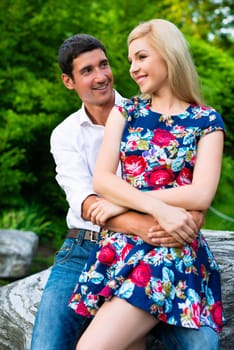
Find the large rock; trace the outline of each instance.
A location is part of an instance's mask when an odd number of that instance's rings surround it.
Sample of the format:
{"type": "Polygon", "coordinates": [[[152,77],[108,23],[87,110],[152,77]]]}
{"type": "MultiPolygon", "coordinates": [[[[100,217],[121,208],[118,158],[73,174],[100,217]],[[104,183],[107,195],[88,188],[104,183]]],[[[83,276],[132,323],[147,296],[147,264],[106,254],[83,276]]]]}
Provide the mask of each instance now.
{"type": "MultiPolygon", "coordinates": [[[[0,350],[29,350],[33,323],[43,289],[49,274],[49,269],[0,288],[0,350]]],[[[233,259],[234,237],[234,232],[204,230],[205,235],[216,258],[219,263],[221,270],[223,297],[223,301],[225,313],[228,322],[220,336],[221,342],[221,350],[229,350],[234,349],[234,264],[233,259]]],[[[149,347],[149,350],[163,350],[163,347],[155,343],[149,347]]]]}
{"type": "Polygon", "coordinates": [[[32,329],[38,305],[46,282],[49,275],[50,269],[48,269],[28,277],[0,288],[0,348],[2,350],[28,350],[30,347],[32,329]]]}
{"type": "Polygon", "coordinates": [[[0,278],[13,278],[15,279],[24,277],[27,273],[31,263],[33,255],[34,254],[38,244],[38,237],[35,233],[31,232],[25,232],[17,230],[5,230],[1,229],[0,232],[0,278]]]}
{"type": "Polygon", "coordinates": [[[222,231],[218,231],[204,230],[205,235],[215,257],[219,264],[221,272],[222,290],[222,299],[225,312],[225,316],[227,324],[223,329],[223,331],[220,336],[221,340],[221,350],[229,350],[234,349],[234,261],[233,257],[234,251],[234,232],[222,231]]]}

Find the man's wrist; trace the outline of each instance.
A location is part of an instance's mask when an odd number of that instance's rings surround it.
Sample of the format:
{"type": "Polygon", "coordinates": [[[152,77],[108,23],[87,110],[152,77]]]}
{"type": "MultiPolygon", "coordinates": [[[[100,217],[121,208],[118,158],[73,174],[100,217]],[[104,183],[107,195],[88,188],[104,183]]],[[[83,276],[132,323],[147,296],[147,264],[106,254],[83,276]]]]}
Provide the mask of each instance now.
{"type": "Polygon", "coordinates": [[[84,201],[82,202],[81,209],[81,217],[86,221],[90,221],[90,217],[88,217],[87,213],[89,208],[92,203],[96,201],[96,198],[99,197],[95,194],[90,194],[90,195],[86,197],[84,201]]]}

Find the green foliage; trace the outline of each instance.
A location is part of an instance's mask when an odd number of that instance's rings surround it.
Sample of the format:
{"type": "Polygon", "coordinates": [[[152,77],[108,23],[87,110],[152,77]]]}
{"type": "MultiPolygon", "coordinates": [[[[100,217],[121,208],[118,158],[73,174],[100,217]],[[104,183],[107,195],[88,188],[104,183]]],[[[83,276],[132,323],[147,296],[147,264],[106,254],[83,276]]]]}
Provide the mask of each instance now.
{"type": "Polygon", "coordinates": [[[224,156],[222,164],[222,171],[218,189],[214,199],[210,208],[207,212],[206,217],[206,222],[204,227],[208,229],[223,230],[230,231],[234,231],[234,209],[233,204],[234,192],[233,179],[234,165],[234,161],[232,157],[228,156],[224,156]]]}
{"type": "Polygon", "coordinates": [[[61,220],[58,218],[56,219],[50,216],[48,209],[42,208],[38,203],[33,203],[27,205],[21,209],[16,210],[12,209],[1,212],[0,221],[0,227],[3,229],[13,229],[25,231],[31,231],[38,235],[40,244],[48,244],[49,242],[50,247],[59,248],[64,237],[66,229],[64,222],[64,215],[61,220]]]}
{"type": "Polygon", "coordinates": [[[226,131],[227,135],[225,142],[226,147],[229,149],[229,152],[233,152],[232,147],[234,140],[234,108],[233,101],[234,79],[234,62],[231,56],[222,50],[200,40],[197,40],[193,38],[189,38],[189,42],[191,46],[191,50],[193,54],[194,61],[196,65],[201,81],[201,88],[205,99],[207,103],[217,109],[222,116],[226,125],[226,131]]]}
{"type": "Polygon", "coordinates": [[[14,229],[26,231],[32,231],[40,236],[43,235],[43,232],[47,232],[52,228],[52,223],[47,220],[45,213],[45,209],[40,208],[37,204],[32,204],[31,206],[27,206],[21,210],[17,210],[3,211],[1,214],[0,223],[0,227],[4,229],[14,229]]]}
{"type": "Polygon", "coordinates": [[[231,28],[233,28],[233,0],[227,0],[216,1],[208,0],[209,1],[201,0],[184,0],[183,2],[176,0],[165,0],[160,2],[160,4],[156,7],[160,6],[160,10],[156,13],[160,13],[159,17],[163,17],[177,24],[182,31],[188,35],[192,36],[196,39],[202,39],[205,41],[209,41],[217,47],[224,47],[233,53],[233,38],[231,35],[231,28]]]}
{"type": "MultiPolygon", "coordinates": [[[[13,217],[9,223],[21,221],[20,228],[33,230],[57,246],[64,236],[65,224],[65,216],[67,205],[64,194],[55,181],[54,161],[50,154],[50,135],[53,128],[72,112],[79,108],[80,102],[76,95],[64,87],[60,79],[60,73],[57,63],[57,49],[66,37],[78,32],[86,32],[99,38],[106,46],[115,78],[115,87],[124,95],[129,97],[137,93],[137,85],[130,79],[126,42],[129,31],[139,22],[158,17],[173,20],[189,38],[195,62],[201,78],[202,89],[207,103],[213,106],[222,114],[227,127],[226,152],[229,156],[228,164],[233,164],[233,105],[232,101],[234,74],[233,60],[229,53],[233,52],[233,41],[219,31],[224,24],[225,15],[232,13],[230,0],[219,2],[209,1],[171,0],[155,1],[143,0],[139,2],[132,0],[101,1],[81,0],[77,2],[68,0],[38,0],[31,2],[24,0],[1,0],[0,5],[0,28],[1,32],[0,53],[1,57],[0,78],[0,94],[1,98],[0,111],[0,204],[2,211],[0,220],[13,217]],[[22,218],[29,215],[28,223],[22,218]],[[212,43],[207,40],[212,33],[212,43]],[[33,201],[39,206],[30,206],[33,201]],[[221,11],[222,6],[226,8],[225,13],[221,11]],[[42,214],[41,208],[46,209],[42,214]]],[[[233,186],[233,180],[224,175],[217,196],[228,191],[225,186],[233,186]]],[[[227,209],[218,207],[231,216],[227,209]]]]}
{"type": "Polygon", "coordinates": [[[232,219],[234,219],[234,217],[228,216],[225,219],[226,214],[225,214],[227,207],[228,206],[223,207],[221,210],[221,211],[216,209],[214,206],[215,212],[212,211],[213,205],[208,211],[206,215],[206,221],[204,227],[204,228],[209,229],[225,231],[234,231],[234,223],[232,219]]]}
{"type": "Polygon", "coordinates": [[[234,231],[234,209],[233,204],[234,192],[233,179],[234,167],[234,163],[233,159],[229,156],[224,156],[222,166],[222,171],[219,186],[215,197],[213,201],[212,206],[216,211],[208,210],[207,214],[206,223],[205,227],[208,228],[220,230],[227,230],[234,231]]]}

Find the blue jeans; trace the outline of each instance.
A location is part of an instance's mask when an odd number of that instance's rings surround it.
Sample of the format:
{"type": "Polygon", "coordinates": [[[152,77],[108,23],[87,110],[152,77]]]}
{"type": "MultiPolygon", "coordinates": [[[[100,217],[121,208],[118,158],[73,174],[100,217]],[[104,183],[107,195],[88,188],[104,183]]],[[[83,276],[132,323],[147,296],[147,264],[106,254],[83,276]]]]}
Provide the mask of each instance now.
{"type": "Polygon", "coordinates": [[[157,327],[156,335],[165,346],[169,350],[201,350],[205,349],[210,350],[220,350],[220,345],[219,338],[217,334],[214,330],[209,327],[202,327],[198,330],[172,326],[166,324],[160,323],[157,327]]]}
{"type": "MultiPolygon", "coordinates": [[[[34,326],[31,346],[31,350],[73,350],[79,336],[79,333],[84,326],[86,319],[76,314],[72,309],[67,306],[70,297],[78,280],[80,274],[95,243],[85,240],[85,242],[80,234],[78,239],[69,238],[65,240],[55,259],[55,263],[52,269],[47,283],[44,290],[38,310],[34,326]]],[[[199,350],[197,349],[215,350],[219,350],[219,339],[216,333],[208,327],[202,327],[199,331],[195,330],[176,327],[172,327],[162,324],[157,331],[158,336],[169,350],[199,350]]]]}

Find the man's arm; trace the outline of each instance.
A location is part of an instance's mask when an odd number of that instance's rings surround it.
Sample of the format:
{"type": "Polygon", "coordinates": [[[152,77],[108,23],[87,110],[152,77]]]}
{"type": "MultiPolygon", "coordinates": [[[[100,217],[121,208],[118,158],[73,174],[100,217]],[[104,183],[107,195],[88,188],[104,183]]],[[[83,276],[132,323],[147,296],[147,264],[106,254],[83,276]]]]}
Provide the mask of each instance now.
{"type": "MultiPolygon", "coordinates": [[[[115,231],[121,232],[127,234],[132,234],[137,235],[142,238],[146,242],[155,246],[176,247],[181,247],[181,244],[177,242],[174,238],[165,232],[155,220],[152,216],[133,211],[130,211],[114,217],[108,220],[105,225],[105,228],[115,231]]],[[[82,206],[82,216],[84,220],[91,220],[87,213],[89,208],[96,200],[97,196],[95,195],[91,195],[85,199],[82,206]]],[[[204,215],[200,212],[191,212],[196,223],[200,228],[204,221],[204,215]]],[[[191,238],[184,242],[185,243],[191,243],[191,238]]]]}
{"type": "Polygon", "coordinates": [[[94,193],[92,183],[92,176],[88,164],[84,150],[82,148],[82,142],[78,143],[77,139],[81,141],[81,137],[77,137],[80,131],[75,129],[74,119],[73,116],[69,117],[55,128],[52,133],[50,141],[52,154],[56,165],[56,180],[65,193],[69,207],[75,222],[71,223],[76,225],[76,218],[78,221],[78,226],[82,214],[81,207],[84,200],[90,195],[94,193]],[[76,132],[72,132],[72,130],[76,130],[76,132]]]}
{"type": "MultiPolygon", "coordinates": [[[[151,216],[131,211],[126,212],[126,213],[113,217],[106,222],[105,227],[110,230],[117,232],[121,232],[127,234],[133,234],[137,235],[143,239],[146,243],[152,244],[152,241],[148,238],[147,234],[150,228],[156,225],[155,220],[151,216]]],[[[89,195],[84,201],[82,205],[82,218],[87,221],[91,220],[88,214],[89,207],[96,201],[97,195],[89,195]]]]}

